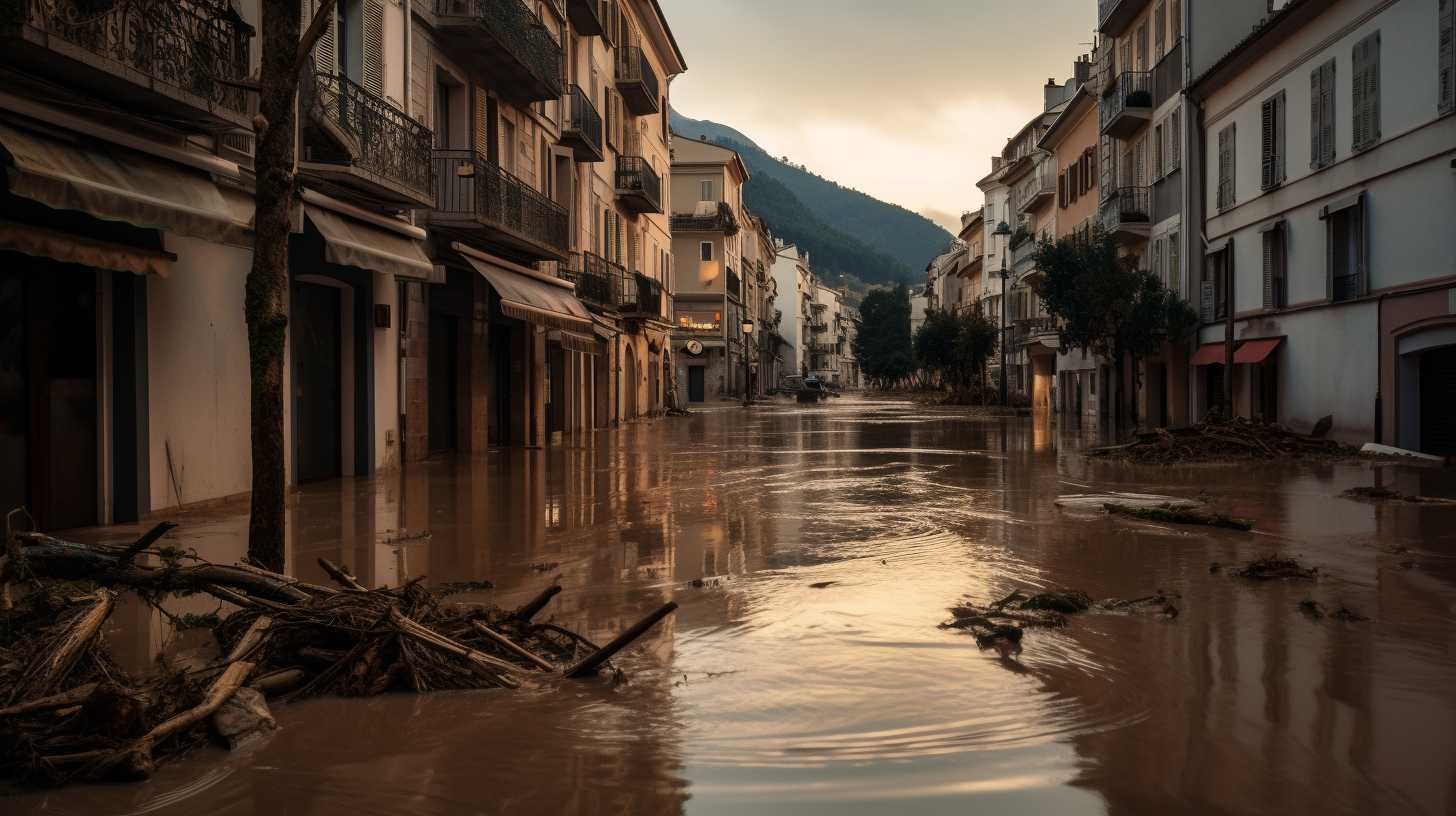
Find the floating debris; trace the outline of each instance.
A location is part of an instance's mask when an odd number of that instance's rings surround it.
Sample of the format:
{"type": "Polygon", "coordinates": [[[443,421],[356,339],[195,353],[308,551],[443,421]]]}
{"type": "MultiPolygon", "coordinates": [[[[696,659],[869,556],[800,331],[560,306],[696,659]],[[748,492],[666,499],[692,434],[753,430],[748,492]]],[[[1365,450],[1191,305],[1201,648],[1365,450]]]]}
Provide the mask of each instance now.
{"type": "Polygon", "coordinates": [[[1272,556],[1253,561],[1233,573],[1237,577],[1255,580],[1316,580],[1318,568],[1307,568],[1292,559],[1283,559],[1272,556]]]}
{"type": "Polygon", "coordinates": [[[838,584],[838,581],[824,581],[815,583],[809,585],[810,588],[819,589],[825,589],[838,584]]]}
{"type": "Polygon", "coordinates": [[[1257,460],[1291,460],[1355,458],[1359,451],[1332,440],[1294,433],[1281,425],[1238,417],[1227,419],[1212,416],[1188,428],[1158,429],[1140,434],[1130,443],[1088,449],[1085,453],[1090,456],[1144,464],[1174,465],[1179,464],[1257,460]]]}
{"type": "Polygon", "coordinates": [[[1250,532],[1254,526],[1254,520],[1232,517],[1217,513],[1166,504],[1154,507],[1145,507],[1131,506],[1113,503],[1106,503],[1102,506],[1110,514],[1150,521],[1187,525],[1197,525],[1250,532]]]}
{"type": "Polygon", "coordinates": [[[1180,612],[1171,602],[1180,596],[1161,591],[1151,596],[1127,600],[1113,598],[1094,603],[1087,593],[1076,591],[1060,591],[1032,593],[1016,590],[1000,600],[985,606],[967,602],[950,609],[953,619],[940,624],[941,629],[953,629],[972,632],[982,649],[997,645],[1014,645],[1019,648],[1024,628],[1062,628],[1068,624],[1068,617],[1088,612],[1129,614],[1151,610],[1170,618],[1176,618],[1180,612]]]}
{"type": "Polygon", "coordinates": [[[1411,495],[1380,487],[1355,487],[1343,492],[1342,497],[1364,501],[1387,501],[1405,503],[1456,507],[1456,499],[1411,495]]]}

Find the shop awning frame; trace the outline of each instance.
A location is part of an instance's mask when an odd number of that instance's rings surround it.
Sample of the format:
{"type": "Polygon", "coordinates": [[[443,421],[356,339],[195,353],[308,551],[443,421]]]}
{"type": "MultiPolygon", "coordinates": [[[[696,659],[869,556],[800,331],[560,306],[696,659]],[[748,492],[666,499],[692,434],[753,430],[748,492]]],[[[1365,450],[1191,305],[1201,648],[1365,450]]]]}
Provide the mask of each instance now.
{"type": "Polygon", "coordinates": [[[591,314],[576,296],[574,284],[495,258],[455,242],[452,246],[499,294],[501,311],[507,316],[547,328],[587,335],[595,333],[595,324],[591,314]]]}
{"type": "Polygon", "coordinates": [[[1192,357],[1190,361],[1191,365],[1195,367],[1226,363],[1227,357],[1225,349],[1227,344],[1223,342],[1203,344],[1192,357]]]}
{"type": "Polygon", "coordinates": [[[169,252],[96,239],[71,233],[0,219],[0,249],[103,270],[143,275],[152,274],[164,278],[169,277],[178,256],[169,252]]]}
{"type": "Polygon", "coordinates": [[[1283,336],[1274,338],[1265,338],[1248,340],[1241,344],[1235,352],[1234,359],[1234,364],[1263,364],[1270,355],[1274,353],[1284,340],[1283,336]]]}
{"type": "Polygon", "coordinates": [[[410,279],[430,281],[434,267],[421,242],[314,205],[304,204],[305,216],[316,227],[323,238],[325,246],[325,260],[333,264],[354,267],[410,279]]]}

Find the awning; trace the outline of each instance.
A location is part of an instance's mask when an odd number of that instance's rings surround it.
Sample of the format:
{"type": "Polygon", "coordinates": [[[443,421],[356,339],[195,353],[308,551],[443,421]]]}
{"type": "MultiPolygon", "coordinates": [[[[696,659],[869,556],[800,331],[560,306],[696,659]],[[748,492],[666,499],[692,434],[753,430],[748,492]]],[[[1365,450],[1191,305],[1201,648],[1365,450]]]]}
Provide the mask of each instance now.
{"type": "Polygon", "coordinates": [[[143,275],[151,273],[167,278],[177,257],[172,253],[95,239],[75,234],[0,219],[0,249],[98,269],[143,275]]]}
{"type": "Polygon", "coordinates": [[[522,273],[478,259],[469,255],[461,255],[487,280],[500,296],[502,310],[507,316],[546,327],[587,334],[594,332],[594,324],[590,314],[575,296],[573,286],[566,282],[522,273]]]}
{"type": "Polygon", "coordinates": [[[305,215],[319,231],[325,241],[325,258],[329,263],[359,268],[412,279],[429,280],[434,267],[420,242],[403,235],[311,205],[305,204],[305,215]]]}
{"type": "Polygon", "coordinates": [[[559,343],[564,349],[590,355],[596,355],[601,353],[603,349],[602,344],[595,337],[567,331],[556,331],[549,334],[548,339],[559,343]]]}
{"type": "Polygon", "coordinates": [[[1244,342],[1236,351],[1234,358],[1235,364],[1259,364],[1264,362],[1277,348],[1283,341],[1283,336],[1278,338],[1256,339],[1244,342]]]}
{"type": "Polygon", "coordinates": [[[1193,366],[1202,366],[1226,363],[1225,343],[1212,343],[1202,345],[1190,360],[1193,366]]]}
{"type": "Polygon", "coordinates": [[[124,222],[141,228],[164,230],[218,242],[236,242],[241,227],[236,223],[234,211],[209,175],[120,147],[97,148],[69,139],[4,124],[0,124],[0,144],[9,156],[8,187],[12,193],[56,209],[81,211],[103,220],[124,222]]]}

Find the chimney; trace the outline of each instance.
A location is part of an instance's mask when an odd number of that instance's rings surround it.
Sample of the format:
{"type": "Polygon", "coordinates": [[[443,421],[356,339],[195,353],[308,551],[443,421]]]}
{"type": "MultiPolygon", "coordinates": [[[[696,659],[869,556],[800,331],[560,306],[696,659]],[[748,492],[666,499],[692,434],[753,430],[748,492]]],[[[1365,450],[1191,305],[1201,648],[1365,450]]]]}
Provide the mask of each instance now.
{"type": "Polygon", "coordinates": [[[991,156],[992,168],[992,173],[1001,170],[1004,162],[1003,158],[1000,156],[991,156]]]}
{"type": "Polygon", "coordinates": [[[1055,78],[1049,78],[1044,88],[1044,111],[1049,110],[1059,104],[1062,99],[1062,87],[1056,82],[1055,78]]]}
{"type": "Polygon", "coordinates": [[[1092,62],[1090,56],[1082,56],[1074,63],[1074,90],[1079,88],[1091,80],[1092,62]]]}

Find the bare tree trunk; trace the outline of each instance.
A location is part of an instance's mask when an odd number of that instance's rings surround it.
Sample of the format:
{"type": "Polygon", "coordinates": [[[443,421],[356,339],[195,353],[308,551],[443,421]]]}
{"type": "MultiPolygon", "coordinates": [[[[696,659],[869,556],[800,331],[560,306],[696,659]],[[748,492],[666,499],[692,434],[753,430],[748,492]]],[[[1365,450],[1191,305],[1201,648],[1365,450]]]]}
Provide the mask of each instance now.
{"type": "MultiPolygon", "coordinates": [[[[284,570],[285,471],[283,374],[287,323],[288,251],[296,186],[296,98],[300,75],[314,44],[325,28],[316,21],[301,38],[301,12],[298,0],[262,0],[260,111],[254,122],[256,138],[255,242],[252,266],[246,281],[245,315],[248,328],[251,375],[251,435],[252,479],[249,556],[269,570],[284,570]]],[[[316,16],[322,20],[333,13],[334,0],[325,0],[316,16]]]]}

